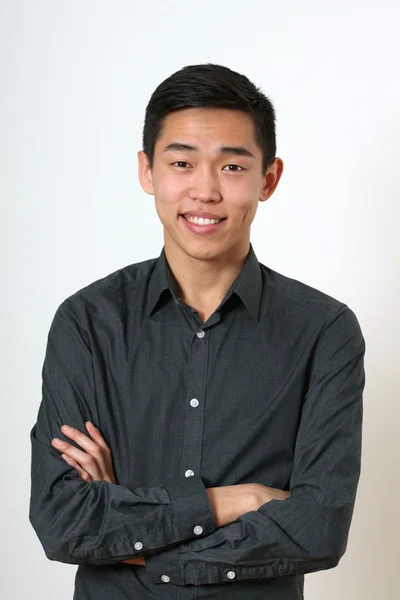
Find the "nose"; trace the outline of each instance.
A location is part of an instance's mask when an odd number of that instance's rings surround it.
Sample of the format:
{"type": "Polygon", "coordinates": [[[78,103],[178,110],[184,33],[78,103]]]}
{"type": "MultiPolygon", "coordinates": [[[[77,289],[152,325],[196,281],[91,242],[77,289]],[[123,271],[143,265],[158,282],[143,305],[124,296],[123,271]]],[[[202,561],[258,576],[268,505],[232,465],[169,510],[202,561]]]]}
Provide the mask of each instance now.
{"type": "Polygon", "coordinates": [[[203,202],[217,202],[221,200],[221,196],[219,188],[218,180],[210,168],[203,168],[197,167],[192,177],[189,192],[190,199],[199,200],[203,202]]]}

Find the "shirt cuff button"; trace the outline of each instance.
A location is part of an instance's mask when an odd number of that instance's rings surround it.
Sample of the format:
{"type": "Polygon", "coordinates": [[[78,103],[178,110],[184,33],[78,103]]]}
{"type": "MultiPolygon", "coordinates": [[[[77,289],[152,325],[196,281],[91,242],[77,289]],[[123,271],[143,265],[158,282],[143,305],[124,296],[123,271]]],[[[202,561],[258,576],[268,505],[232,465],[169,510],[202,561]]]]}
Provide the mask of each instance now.
{"type": "Polygon", "coordinates": [[[137,550],[141,550],[143,548],[143,544],[140,542],[136,542],[134,545],[135,549],[137,550]]]}
{"type": "Polygon", "coordinates": [[[230,571],[227,573],[227,577],[230,579],[234,579],[235,577],[236,576],[234,571],[230,571]]]}
{"type": "Polygon", "coordinates": [[[170,577],[166,575],[162,575],[161,578],[162,581],[168,583],[166,582],[170,582],[170,577]]]}
{"type": "Polygon", "coordinates": [[[200,526],[195,526],[193,531],[196,535],[200,535],[203,531],[203,528],[200,526]]]}

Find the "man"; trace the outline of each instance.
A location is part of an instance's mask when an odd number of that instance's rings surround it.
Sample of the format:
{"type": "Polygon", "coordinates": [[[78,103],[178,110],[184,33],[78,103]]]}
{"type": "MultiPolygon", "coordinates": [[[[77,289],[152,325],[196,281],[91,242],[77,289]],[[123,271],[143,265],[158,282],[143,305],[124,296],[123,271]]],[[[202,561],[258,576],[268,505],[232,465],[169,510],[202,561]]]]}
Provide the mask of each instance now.
{"type": "Polygon", "coordinates": [[[81,600],[178,598],[267,599],[291,600],[303,598],[304,573],[335,567],[345,551],[360,471],[361,433],[365,342],[355,313],[345,304],[299,281],[287,277],[258,262],[250,240],[250,228],[259,203],[267,200],[277,187],[284,165],[276,156],[275,117],[272,103],[244,76],[218,64],[187,66],[158,85],[146,109],[142,150],[138,154],[140,183],[153,198],[164,230],[164,246],[159,257],[129,265],[77,291],[58,306],[50,328],[43,368],[43,396],[32,435],[32,482],[30,519],[49,559],[77,565],[74,599],[81,600]]]}

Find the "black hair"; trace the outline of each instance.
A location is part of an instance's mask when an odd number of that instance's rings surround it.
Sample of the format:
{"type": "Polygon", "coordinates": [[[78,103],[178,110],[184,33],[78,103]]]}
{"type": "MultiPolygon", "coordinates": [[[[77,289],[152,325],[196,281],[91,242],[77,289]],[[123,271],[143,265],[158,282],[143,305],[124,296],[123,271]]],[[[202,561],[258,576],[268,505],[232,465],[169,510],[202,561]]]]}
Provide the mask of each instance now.
{"type": "Polygon", "coordinates": [[[182,109],[199,107],[224,108],[240,110],[249,114],[254,119],[256,143],[261,148],[263,157],[262,166],[263,174],[274,160],[276,155],[275,111],[271,102],[260,89],[253,84],[246,76],[219,64],[207,63],[208,64],[191,65],[184,67],[167,78],[153,92],[146,108],[142,140],[143,148],[152,169],[153,164],[155,143],[161,134],[164,118],[171,112],[182,109]]]}

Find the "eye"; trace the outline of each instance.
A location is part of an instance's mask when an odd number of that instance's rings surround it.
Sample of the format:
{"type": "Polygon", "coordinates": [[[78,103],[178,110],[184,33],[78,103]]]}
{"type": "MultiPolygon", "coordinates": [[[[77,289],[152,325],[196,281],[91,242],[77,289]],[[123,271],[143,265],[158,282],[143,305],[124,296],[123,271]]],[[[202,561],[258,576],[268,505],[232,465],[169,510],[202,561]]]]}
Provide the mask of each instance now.
{"type": "MultiPolygon", "coordinates": [[[[245,170],[244,168],[238,165],[234,164],[229,164],[231,165],[227,165],[227,167],[234,167],[234,170],[228,169],[229,170],[233,172],[240,172],[245,170]]],[[[226,168],[225,166],[223,170],[227,169],[226,168]]]]}
{"type": "MultiPolygon", "coordinates": [[[[190,164],[185,161],[177,161],[173,163],[172,162],[172,166],[179,166],[181,167],[182,165],[186,165],[190,164]]],[[[184,167],[182,168],[187,168],[185,167],[184,167]]]]}

